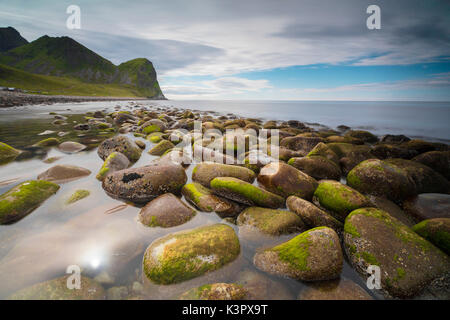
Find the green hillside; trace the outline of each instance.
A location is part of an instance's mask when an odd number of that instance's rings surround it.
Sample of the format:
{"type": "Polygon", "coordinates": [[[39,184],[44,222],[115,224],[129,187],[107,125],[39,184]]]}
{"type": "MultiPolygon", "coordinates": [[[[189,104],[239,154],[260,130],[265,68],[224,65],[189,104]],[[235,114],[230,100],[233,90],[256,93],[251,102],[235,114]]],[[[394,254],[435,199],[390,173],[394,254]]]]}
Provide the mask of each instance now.
{"type": "Polygon", "coordinates": [[[0,64],[0,86],[14,87],[29,91],[52,95],[64,95],[87,96],[101,96],[124,97],[143,97],[142,93],[138,91],[133,85],[107,84],[102,84],[86,83],[74,78],[61,77],[33,74],[7,66],[0,64]]]}
{"type": "MultiPolygon", "coordinates": [[[[14,86],[24,89],[36,90],[41,84],[33,84],[32,79],[37,81],[38,77],[31,77],[29,81],[20,76],[24,73],[18,73],[19,70],[35,75],[49,76],[52,78],[44,78],[52,83],[47,91],[56,92],[55,83],[61,81],[60,85],[75,94],[81,94],[87,90],[95,92],[109,90],[113,88],[127,91],[132,90],[133,95],[158,99],[165,99],[157,80],[157,75],[152,63],[144,58],[134,59],[117,66],[69,37],[54,37],[44,36],[34,41],[0,53],[0,64],[14,68],[7,71],[11,79],[15,79],[15,84],[2,79],[3,85],[14,86]],[[20,84],[25,82],[29,85],[28,89],[20,84]],[[82,92],[77,93],[75,88],[83,88],[82,92]],[[89,84],[94,86],[87,86],[89,84]]],[[[59,94],[67,94],[60,91],[59,94]]]]}
{"type": "Polygon", "coordinates": [[[0,28],[0,52],[8,51],[9,50],[27,44],[28,42],[27,40],[23,38],[17,30],[11,27],[7,27],[5,28],[0,28]]]}

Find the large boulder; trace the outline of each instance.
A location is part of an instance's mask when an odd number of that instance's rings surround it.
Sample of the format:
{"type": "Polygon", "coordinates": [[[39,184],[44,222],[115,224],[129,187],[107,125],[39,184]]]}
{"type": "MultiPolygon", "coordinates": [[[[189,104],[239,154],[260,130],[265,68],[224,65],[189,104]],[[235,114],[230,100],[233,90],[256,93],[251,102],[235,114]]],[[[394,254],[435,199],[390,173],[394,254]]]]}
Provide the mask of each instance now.
{"type": "Polygon", "coordinates": [[[339,182],[332,180],[321,180],[314,194],[321,206],[329,210],[334,213],[336,218],[343,221],[350,212],[358,208],[364,207],[369,205],[369,199],[365,196],[352,188],[339,182]]]}
{"type": "Polygon", "coordinates": [[[437,218],[425,220],[413,226],[412,230],[435,245],[441,249],[449,255],[450,255],[450,218],[437,218]]]}
{"type": "Polygon", "coordinates": [[[141,210],[139,214],[140,221],[146,226],[155,227],[163,227],[165,228],[172,227],[186,223],[196,215],[196,211],[184,203],[184,202],[174,195],[170,193],[166,193],[154,199],[145,205],[141,210]]]}
{"type": "Polygon", "coordinates": [[[56,184],[46,181],[38,181],[30,180],[22,183],[14,187],[0,196],[0,224],[9,224],[18,221],[30,213],[47,199],[58,191],[60,187],[56,184]]]}
{"type": "Polygon", "coordinates": [[[170,149],[174,148],[175,146],[171,141],[163,139],[153,147],[147,152],[151,155],[158,156],[164,155],[163,154],[170,149]]]}
{"type": "Polygon", "coordinates": [[[284,200],[282,197],[260,188],[242,180],[230,177],[219,177],[213,179],[210,184],[212,189],[215,194],[240,203],[251,206],[258,206],[267,207],[275,209],[284,206],[284,200]]]}
{"type": "Polygon", "coordinates": [[[214,224],[167,235],[152,242],[145,252],[143,262],[143,270],[148,279],[157,284],[169,284],[182,282],[202,275],[208,272],[216,270],[228,263],[236,259],[240,252],[240,246],[238,238],[234,231],[231,227],[224,224],[214,224]]]}
{"type": "Polygon", "coordinates": [[[0,165],[3,164],[5,164],[9,162],[14,160],[20,153],[20,151],[2,142],[0,142],[0,165]]]}
{"type": "Polygon", "coordinates": [[[112,197],[130,201],[137,203],[146,203],[151,200],[162,194],[170,192],[178,195],[187,180],[186,174],[182,166],[173,164],[169,165],[155,164],[142,167],[126,169],[114,172],[106,176],[102,185],[103,189],[112,197]]]}
{"type": "Polygon", "coordinates": [[[306,281],[328,280],[338,278],[342,270],[343,264],[343,256],[338,235],[334,230],[326,227],[318,227],[307,231],[286,242],[271,248],[265,249],[256,253],[253,260],[256,267],[261,270],[266,272],[284,277],[289,277],[297,280],[306,281]]]}
{"type": "Polygon", "coordinates": [[[257,207],[250,207],[241,212],[237,219],[237,225],[240,226],[240,231],[247,229],[255,229],[265,234],[276,236],[283,234],[287,234],[301,231],[304,229],[304,225],[301,219],[294,213],[289,211],[279,210],[257,207]]]}
{"type": "Polygon", "coordinates": [[[424,193],[411,198],[406,199],[403,203],[403,208],[405,212],[414,218],[418,222],[426,219],[443,218],[450,218],[450,195],[446,194],[430,193],[424,193]]]}
{"type": "Polygon", "coordinates": [[[106,159],[96,177],[98,180],[103,181],[106,176],[111,173],[128,168],[130,164],[130,162],[126,156],[119,152],[112,152],[106,159]]]}
{"type": "Polygon", "coordinates": [[[348,137],[355,138],[363,141],[364,142],[370,143],[374,143],[378,141],[378,139],[376,136],[369,132],[364,130],[350,130],[346,132],[345,136],[348,137]]]}
{"type": "Polygon", "coordinates": [[[382,290],[395,297],[405,298],[414,296],[434,280],[450,272],[450,259],[446,254],[418,235],[405,225],[385,212],[375,208],[360,208],[349,214],[345,221],[344,232],[345,249],[351,263],[356,270],[364,276],[368,276],[367,269],[369,265],[378,265],[381,270],[381,282],[382,290]]]}
{"type": "Polygon", "coordinates": [[[281,147],[285,147],[292,150],[296,151],[300,151],[306,154],[310,152],[318,143],[326,141],[322,138],[318,137],[316,137],[315,137],[293,136],[295,137],[286,137],[281,140],[280,145],[281,147]]]}
{"type": "Polygon", "coordinates": [[[209,212],[216,212],[219,216],[223,218],[228,217],[234,217],[243,210],[243,206],[235,202],[222,197],[216,195],[209,189],[198,183],[195,182],[184,185],[182,189],[182,193],[188,202],[192,203],[195,206],[202,211],[209,212]]]}
{"type": "Polygon", "coordinates": [[[255,174],[252,170],[239,166],[223,164],[216,163],[210,162],[203,162],[194,167],[192,174],[192,180],[199,183],[208,188],[210,187],[210,183],[214,178],[219,177],[232,177],[251,183],[255,180],[255,174]]]}
{"type": "Polygon", "coordinates": [[[279,162],[273,162],[263,167],[260,172],[257,178],[259,185],[271,192],[286,198],[292,194],[305,199],[311,199],[318,184],[316,180],[299,170],[285,163],[279,162]]]}
{"type": "Polygon", "coordinates": [[[311,227],[315,227],[326,226],[333,229],[337,232],[341,232],[343,228],[343,224],[332,216],[326,212],[317,207],[313,204],[305,200],[295,196],[291,196],[287,198],[286,204],[288,209],[298,215],[304,223],[311,227]]]}
{"type": "Polygon", "coordinates": [[[372,300],[373,298],[362,288],[358,284],[348,279],[339,278],[339,279],[326,281],[315,282],[311,284],[305,289],[301,291],[298,297],[299,300],[372,300]]]}
{"type": "Polygon", "coordinates": [[[8,297],[9,300],[103,300],[106,296],[104,289],[99,283],[85,276],[81,276],[80,287],[79,289],[72,289],[68,288],[68,282],[70,282],[69,276],[64,276],[55,279],[39,283],[23,289],[15,293],[8,297]]]}
{"type": "Polygon", "coordinates": [[[325,179],[340,180],[341,174],[340,167],[333,162],[324,157],[320,156],[309,156],[307,157],[295,158],[291,158],[288,162],[288,164],[305,173],[313,178],[320,180],[325,179]]]}
{"type": "Polygon", "coordinates": [[[44,172],[38,175],[38,180],[43,180],[52,182],[57,183],[63,183],[79,179],[86,176],[90,175],[91,171],[85,168],[71,165],[55,165],[44,172]]]}
{"type": "Polygon", "coordinates": [[[104,140],[99,146],[97,152],[101,159],[104,160],[113,152],[119,152],[125,155],[131,162],[135,162],[140,158],[142,150],[136,145],[136,143],[125,136],[116,136],[109,139],[104,140]]]}
{"type": "Polygon", "coordinates": [[[411,160],[418,162],[431,168],[442,175],[448,180],[450,180],[450,151],[431,151],[418,155],[411,160]]]}
{"type": "Polygon", "coordinates": [[[357,165],[361,162],[368,159],[376,158],[371,152],[371,148],[366,145],[356,145],[348,143],[329,143],[326,145],[340,157],[339,163],[342,171],[345,175],[346,174],[357,165]]]}
{"type": "Polygon", "coordinates": [[[220,283],[216,283],[212,284],[209,284],[194,288],[191,289],[180,296],[180,300],[243,300],[247,298],[247,290],[241,286],[236,284],[220,283]]]}
{"type": "Polygon", "coordinates": [[[309,152],[307,156],[309,157],[320,156],[325,158],[333,162],[334,164],[339,165],[339,161],[340,159],[339,157],[329,146],[322,142],[320,142],[309,152]]]}

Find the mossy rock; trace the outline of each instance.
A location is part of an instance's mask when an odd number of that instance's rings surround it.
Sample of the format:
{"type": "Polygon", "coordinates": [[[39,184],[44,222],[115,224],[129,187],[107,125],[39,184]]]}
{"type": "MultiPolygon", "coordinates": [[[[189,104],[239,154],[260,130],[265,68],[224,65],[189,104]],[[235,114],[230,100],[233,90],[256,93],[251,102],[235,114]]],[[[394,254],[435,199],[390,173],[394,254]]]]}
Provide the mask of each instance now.
{"type": "Polygon", "coordinates": [[[67,199],[66,204],[72,204],[89,196],[90,195],[90,191],[89,190],[85,190],[81,189],[76,191],[67,199]]]}
{"type": "Polygon", "coordinates": [[[401,143],[400,146],[402,147],[409,150],[415,151],[419,154],[431,151],[437,151],[437,146],[433,143],[418,139],[414,139],[401,143]]]}
{"type": "Polygon", "coordinates": [[[143,270],[145,275],[153,282],[157,284],[169,284],[182,282],[202,275],[208,272],[214,271],[231,262],[237,258],[240,252],[240,246],[238,238],[234,231],[231,227],[224,224],[214,224],[167,235],[152,242],[145,252],[143,262],[143,270]]]}
{"type": "Polygon", "coordinates": [[[345,136],[358,139],[368,143],[374,143],[378,141],[378,137],[373,134],[367,131],[363,130],[351,130],[346,132],[345,136]]]}
{"type": "Polygon", "coordinates": [[[450,151],[431,151],[418,155],[411,160],[418,162],[431,168],[442,175],[448,180],[450,180],[450,151]]]}
{"type": "Polygon", "coordinates": [[[343,224],[332,216],[326,212],[317,207],[313,204],[305,200],[295,196],[291,196],[287,198],[286,204],[288,209],[298,215],[304,223],[311,227],[316,227],[325,226],[331,228],[339,233],[343,230],[343,224]]]}
{"type": "Polygon", "coordinates": [[[136,168],[131,168],[117,171],[107,175],[102,184],[103,189],[112,197],[137,203],[147,203],[160,195],[166,193],[180,194],[181,189],[187,181],[186,173],[181,165],[172,164],[168,165],[160,164],[154,164],[136,168]]]}
{"type": "Polygon", "coordinates": [[[125,136],[117,136],[104,140],[99,146],[97,152],[101,159],[104,160],[113,152],[119,152],[123,154],[132,162],[138,161],[141,155],[142,151],[136,144],[136,143],[125,136]]]}
{"type": "Polygon", "coordinates": [[[95,281],[85,276],[81,276],[80,289],[69,289],[67,285],[69,276],[64,276],[59,278],[39,283],[21,290],[8,297],[8,300],[101,300],[105,299],[106,294],[102,286],[95,281]]]}
{"type": "Polygon", "coordinates": [[[350,212],[358,208],[368,206],[369,202],[368,198],[354,189],[337,181],[331,180],[324,180],[319,183],[314,195],[318,200],[321,206],[331,211],[336,214],[337,219],[343,221],[350,212]]]}
{"type": "Polygon", "coordinates": [[[165,193],[146,204],[141,210],[139,214],[139,218],[142,224],[151,227],[161,227],[165,228],[177,226],[185,223],[192,219],[196,214],[196,210],[190,207],[177,197],[170,193],[165,193]]]}
{"type": "Polygon", "coordinates": [[[91,171],[85,168],[71,165],[56,165],[38,175],[38,180],[43,180],[52,182],[57,183],[63,183],[75,180],[82,178],[91,174],[91,171]]]}
{"type": "Polygon", "coordinates": [[[48,147],[55,146],[60,144],[60,140],[56,138],[47,138],[40,141],[35,144],[34,145],[34,146],[41,147],[48,147]]]}
{"type": "Polygon", "coordinates": [[[112,152],[106,159],[103,164],[96,177],[98,180],[103,181],[106,176],[111,173],[128,168],[130,164],[130,162],[126,156],[119,152],[112,152]]]}
{"type": "Polygon", "coordinates": [[[280,145],[281,147],[285,147],[292,150],[297,151],[301,151],[305,153],[306,154],[310,152],[317,144],[321,142],[325,142],[324,138],[316,137],[315,137],[293,136],[295,137],[286,137],[281,140],[280,145]]]}
{"type": "Polygon", "coordinates": [[[247,228],[254,228],[265,234],[276,236],[283,234],[288,234],[298,232],[304,230],[305,227],[302,220],[294,213],[289,211],[279,210],[257,207],[249,207],[240,213],[237,219],[237,225],[240,226],[240,232],[247,228]]]}
{"type": "Polygon", "coordinates": [[[383,196],[397,202],[416,194],[416,188],[414,183],[406,172],[396,166],[381,160],[375,159],[370,159],[360,163],[349,172],[347,176],[347,184],[352,187],[361,192],[377,196],[383,196]]]}
{"type": "Polygon", "coordinates": [[[193,161],[191,155],[187,152],[185,152],[181,149],[176,148],[172,148],[172,149],[167,150],[161,157],[153,160],[153,162],[166,165],[171,164],[176,164],[181,165],[185,168],[189,167],[190,165],[193,161]]]}
{"type": "Polygon", "coordinates": [[[418,235],[405,225],[385,212],[375,208],[362,208],[351,212],[345,220],[344,231],[344,237],[345,249],[351,263],[356,270],[364,276],[368,276],[367,269],[369,265],[378,265],[381,270],[381,282],[382,290],[395,297],[404,298],[413,297],[434,280],[450,272],[450,258],[428,241],[418,235]]]}
{"type": "Polygon", "coordinates": [[[148,151],[148,152],[150,155],[159,156],[163,155],[166,151],[175,147],[175,145],[171,142],[167,140],[161,140],[160,142],[156,144],[153,148],[148,151]]]}
{"type": "Polygon", "coordinates": [[[258,251],[255,255],[253,260],[256,267],[261,270],[272,274],[284,277],[289,277],[297,280],[306,281],[331,280],[339,277],[343,267],[343,256],[338,235],[333,229],[325,227],[318,227],[304,232],[290,240],[274,247],[258,251]]]}
{"type": "Polygon", "coordinates": [[[410,159],[416,155],[417,153],[407,149],[401,147],[397,145],[385,144],[377,144],[372,148],[371,152],[375,157],[379,159],[396,158],[410,159]]]}
{"type": "Polygon", "coordinates": [[[155,132],[150,134],[145,138],[149,141],[153,143],[157,143],[161,141],[163,139],[164,133],[160,132],[155,132]]]}
{"type": "Polygon", "coordinates": [[[209,284],[194,288],[182,294],[179,299],[182,300],[242,300],[246,299],[247,295],[247,291],[241,286],[236,284],[220,283],[215,283],[213,284],[209,284]]]}
{"type": "Polygon", "coordinates": [[[450,195],[446,194],[430,193],[424,193],[411,198],[406,199],[403,203],[403,208],[407,214],[414,218],[418,222],[428,219],[441,218],[450,218],[450,195]]]}
{"type": "Polygon", "coordinates": [[[20,153],[20,151],[2,142],[0,142],[0,165],[5,164],[14,160],[20,153]]]}
{"type": "Polygon", "coordinates": [[[366,153],[370,152],[370,147],[366,145],[358,145],[347,143],[343,143],[338,142],[334,143],[327,143],[327,147],[333,151],[340,159],[349,155],[353,153],[366,153]]]}
{"type": "Polygon", "coordinates": [[[163,131],[167,130],[167,126],[165,122],[158,119],[153,119],[144,123],[141,127],[141,131],[146,134],[150,134],[154,132],[165,132],[163,131]]]}
{"type": "Polygon", "coordinates": [[[288,161],[288,164],[303,172],[317,180],[325,179],[340,180],[341,174],[340,167],[333,162],[321,156],[309,156],[300,158],[296,157],[292,158],[288,161]]]}
{"type": "Polygon", "coordinates": [[[237,203],[232,201],[213,194],[211,190],[205,187],[198,183],[195,182],[184,185],[182,189],[182,193],[187,201],[191,203],[202,211],[209,212],[216,212],[219,216],[223,218],[228,217],[234,217],[242,211],[243,207],[237,203]]]}
{"type": "Polygon", "coordinates": [[[209,188],[212,180],[217,177],[232,177],[251,183],[255,180],[255,173],[250,169],[239,166],[231,165],[209,162],[203,162],[194,167],[192,174],[192,180],[199,183],[208,188],[209,188]]]}
{"type": "Polygon", "coordinates": [[[282,197],[260,188],[242,180],[230,177],[220,177],[212,179],[211,183],[211,187],[214,193],[218,195],[237,202],[245,204],[245,205],[267,207],[275,209],[284,206],[284,200],[282,197]]]}
{"type": "Polygon", "coordinates": [[[0,224],[9,224],[17,221],[29,214],[51,196],[57,192],[60,187],[56,184],[46,181],[39,180],[41,181],[30,180],[22,183],[14,187],[0,196],[0,224]]]}
{"type": "Polygon", "coordinates": [[[450,255],[450,218],[437,218],[433,219],[425,220],[413,226],[412,230],[435,245],[436,246],[441,249],[449,255],[450,255]]]}
{"type": "Polygon", "coordinates": [[[326,281],[315,282],[307,286],[308,287],[301,291],[298,297],[298,300],[373,300],[373,298],[362,288],[357,284],[349,279],[344,279],[343,278],[339,279],[326,281]]]}
{"type": "Polygon", "coordinates": [[[292,194],[305,199],[311,199],[318,184],[316,180],[303,172],[283,162],[273,162],[263,167],[260,172],[257,178],[259,184],[267,190],[271,192],[286,198],[292,194]]]}
{"type": "Polygon", "coordinates": [[[320,141],[307,155],[308,157],[319,156],[323,157],[331,161],[338,166],[339,164],[339,156],[330,148],[325,143],[321,142],[320,141]]]}

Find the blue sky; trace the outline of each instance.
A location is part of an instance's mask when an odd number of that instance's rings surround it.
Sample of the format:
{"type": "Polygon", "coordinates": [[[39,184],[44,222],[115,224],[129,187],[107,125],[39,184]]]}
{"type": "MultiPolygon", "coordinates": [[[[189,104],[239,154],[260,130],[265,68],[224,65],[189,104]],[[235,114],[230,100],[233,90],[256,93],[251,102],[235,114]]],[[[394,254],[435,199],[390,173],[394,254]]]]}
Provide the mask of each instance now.
{"type": "Polygon", "coordinates": [[[52,36],[68,35],[116,64],[138,57],[146,57],[154,63],[163,92],[170,99],[363,100],[401,100],[450,101],[450,5],[449,1],[427,0],[370,1],[362,0],[285,0],[281,1],[255,0],[194,0],[140,1],[98,0],[60,1],[38,0],[34,1],[18,0],[12,1],[0,0],[0,20],[4,26],[14,26],[29,42],[45,34],[52,36]],[[66,7],[72,4],[80,5],[82,29],[77,30],[66,29],[66,7]],[[366,27],[367,7],[376,3],[381,9],[381,30],[370,30],[366,27]]]}

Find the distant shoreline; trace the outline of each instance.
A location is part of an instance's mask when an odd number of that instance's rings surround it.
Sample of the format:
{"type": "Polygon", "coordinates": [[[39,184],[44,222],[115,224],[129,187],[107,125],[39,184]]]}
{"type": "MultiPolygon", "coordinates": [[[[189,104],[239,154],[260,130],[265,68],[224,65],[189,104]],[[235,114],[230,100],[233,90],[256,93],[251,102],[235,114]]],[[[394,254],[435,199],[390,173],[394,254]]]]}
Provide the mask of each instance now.
{"type": "Polygon", "coordinates": [[[101,101],[112,101],[135,100],[152,100],[151,98],[143,97],[105,97],[83,96],[54,95],[49,95],[29,94],[17,92],[0,91],[0,108],[4,108],[27,105],[46,104],[63,103],[78,102],[101,101]]]}

